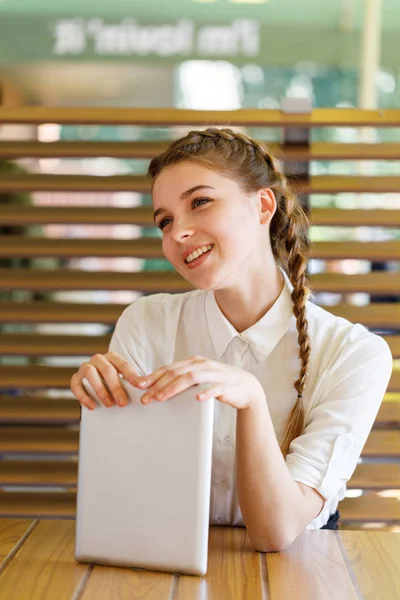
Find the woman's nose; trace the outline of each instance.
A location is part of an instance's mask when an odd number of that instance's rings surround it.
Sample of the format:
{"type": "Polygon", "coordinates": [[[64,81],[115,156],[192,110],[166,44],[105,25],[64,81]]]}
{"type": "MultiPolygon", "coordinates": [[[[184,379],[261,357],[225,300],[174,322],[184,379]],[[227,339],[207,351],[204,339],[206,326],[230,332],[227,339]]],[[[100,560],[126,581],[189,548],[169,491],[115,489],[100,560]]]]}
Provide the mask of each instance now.
{"type": "Polygon", "coordinates": [[[178,241],[184,238],[193,234],[193,227],[187,222],[180,221],[180,223],[176,219],[173,223],[173,229],[172,234],[175,240],[178,241]]]}

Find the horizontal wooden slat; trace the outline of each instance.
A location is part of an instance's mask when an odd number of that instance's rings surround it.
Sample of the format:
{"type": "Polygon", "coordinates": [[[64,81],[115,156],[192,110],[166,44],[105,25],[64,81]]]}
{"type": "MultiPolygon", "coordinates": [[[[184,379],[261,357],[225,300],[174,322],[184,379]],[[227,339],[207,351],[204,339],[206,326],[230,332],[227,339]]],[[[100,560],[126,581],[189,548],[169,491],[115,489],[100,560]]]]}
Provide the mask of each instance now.
{"type": "Polygon", "coordinates": [[[151,186],[150,179],[144,176],[122,175],[102,176],[80,175],[52,175],[30,174],[17,175],[13,174],[2,174],[0,181],[0,192],[14,193],[39,191],[88,192],[101,192],[133,191],[141,193],[149,193],[151,186]]]}
{"type": "Polygon", "coordinates": [[[340,513],[341,521],[366,522],[392,522],[396,523],[400,522],[400,502],[395,498],[382,498],[373,494],[367,494],[356,498],[344,498],[339,504],[338,508],[340,513]]]}
{"type": "MultiPolygon", "coordinates": [[[[58,517],[75,519],[76,509],[76,494],[75,490],[57,493],[51,492],[0,492],[0,517],[12,517],[21,518],[25,517],[42,518],[58,517]]],[[[371,522],[398,523],[400,519],[400,504],[395,498],[382,498],[368,494],[357,498],[346,498],[339,503],[339,507],[342,522],[371,522]]]]}
{"type": "Polygon", "coordinates": [[[322,305],[322,307],[333,314],[344,318],[354,323],[360,323],[367,327],[376,328],[387,328],[400,329],[400,303],[374,303],[363,306],[354,306],[346,304],[340,304],[333,306],[328,306],[322,305]]]}
{"type": "MultiPolygon", "coordinates": [[[[0,180],[0,192],[14,193],[40,191],[85,192],[113,192],[124,191],[144,193],[151,193],[151,179],[144,176],[132,175],[95,176],[89,175],[59,175],[25,174],[21,175],[3,174],[0,180]]],[[[400,188],[400,176],[369,176],[335,175],[319,175],[309,179],[289,178],[289,182],[293,190],[298,193],[326,194],[349,193],[397,193],[400,188]]]]}
{"type": "MultiPolygon", "coordinates": [[[[77,486],[77,460],[71,460],[37,460],[33,461],[25,460],[2,460],[0,464],[0,486],[63,486],[73,488],[77,486]]],[[[359,464],[347,485],[348,489],[362,489],[375,490],[400,489],[400,466],[393,464],[359,464]]]]}
{"type": "Polygon", "coordinates": [[[36,365],[32,366],[10,366],[0,365],[0,389],[28,388],[32,389],[49,388],[70,388],[70,379],[77,369],[73,367],[52,367],[36,365]]]}
{"type": "MultiPolygon", "coordinates": [[[[12,366],[0,365],[0,389],[17,388],[23,388],[25,387],[34,389],[45,388],[69,388],[71,376],[76,372],[76,368],[70,367],[51,367],[38,365],[30,366],[12,366]]],[[[400,370],[394,370],[391,377],[387,391],[390,392],[400,392],[400,370]]]]}
{"type": "MultiPolygon", "coordinates": [[[[52,142],[26,141],[0,141],[0,157],[12,159],[24,157],[27,158],[86,158],[90,157],[135,158],[151,158],[165,151],[169,144],[168,141],[104,141],[92,142],[91,141],[58,141],[52,142]]],[[[394,150],[388,149],[390,155],[394,150]]]]}
{"type": "Polygon", "coordinates": [[[355,193],[398,193],[400,182],[400,177],[394,176],[371,176],[333,175],[323,175],[311,177],[309,185],[303,181],[298,184],[294,181],[290,181],[293,189],[299,193],[324,194],[355,193]]]}
{"type": "Polygon", "coordinates": [[[81,270],[57,270],[56,277],[54,271],[50,270],[18,269],[0,269],[0,289],[11,290],[21,289],[28,290],[131,290],[151,293],[160,292],[185,292],[195,288],[176,272],[155,271],[149,272],[137,272],[133,273],[125,272],[94,271],[88,272],[81,270]]]}
{"type": "Polygon", "coordinates": [[[388,387],[387,392],[400,392],[400,370],[399,370],[394,369],[392,373],[389,383],[388,387]]]}
{"type": "Polygon", "coordinates": [[[17,224],[21,225],[38,224],[128,224],[142,226],[154,226],[153,215],[154,208],[147,206],[137,206],[126,208],[119,208],[101,207],[101,210],[93,210],[93,207],[53,206],[20,206],[11,204],[2,206],[0,217],[0,224],[9,225],[17,224]]]}
{"type": "Polygon", "coordinates": [[[397,423],[400,427],[400,398],[396,401],[383,401],[380,407],[375,423],[380,424],[386,424],[397,423]]]}
{"type": "MultiPolygon", "coordinates": [[[[155,271],[130,273],[126,272],[91,271],[89,276],[87,271],[61,269],[57,270],[57,278],[52,270],[20,269],[8,269],[2,268],[0,272],[0,290],[126,290],[133,290],[151,293],[158,292],[184,292],[195,289],[192,285],[176,272],[155,271]]],[[[365,292],[373,295],[388,294],[399,295],[400,285],[400,272],[372,272],[371,273],[350,275],[334,273],[320,273],[312,275],[310,279],[312,287],[315,292],[327,292],[346,293],[365,292]]]]}
{"type": "Polygon", "coordinates": [[[340,226],[345,227],[370,226],[391,227],[395,228],[400,226],[400,210],[392,209],[350,209],[328,208],[313,208],[310,214],[310,218],[312,225],[319,226],[340,226]]]}
{"type": "Polygon", "coordinates": [[[52,454],[77,454],[79,441],[79,430],[61,426],[57,427],[45,426],[47,427],[0,426],[0,453],[19,453],[52,454]]]}
{"type": "Polygon", "coordinates": [[[118,305],[102,304],[98,305],[85,303],[80,310],[80,303],[66,303],[56,302],[38,301],[36,302],[3,302],[1,307],[0,316],[0,323],[86,323],[90,322],[114,324],[126,305],[118,305]],[[99,305],[101,308],[99,316],[93,314],[99,305]]]}
{"type": "MultiPolygon", "coordinates": [[[[90,157],[135,158],[146,158],[150,159],[166,150],[169,141],[99,141],[95,142],[85,141],[58,141],[52,142],[26,141],[0,141],[0,157],[9,159],[22,158],[79,158],[90,157]]],[[[379,144],[361,143],[349,143],[313,142],[310,146],[297,144],[287,145],[268,142],[267,145],[270,152],[280,159],[301,160],[363,160],[400,160],[400,143],[384,142],[379,144]]]]}
{"type": "MultiPolygon", "coordinates": [[[[6,452],[27,453],[31,452],[42,453],[77,453],[79,436],[78,431],[64,427],[41,427],[38,425],[34,427],[12,426],[14,427],[0,426],[0,452],[6,452]]],[[[373,429],[370,434],[361,455],[366,458],[376,457],[379,458],[391,458],[395,457],[400,459],[400,431],[385,430],[383,431],[373,429]]]]}
{"type": "Polygon", "coordinates": [[[57,460],[45,461],[37,460],[32,461],[26,460],[0,460],[0,486],[53,486],[51,487],[62,486],[72,488],[76,488],[77,484],[77,476],[78,464],[77,460],[64,460],[57,460]]]}
{"type": "MultiPolygon", "coordinates": [[[[0,354],[12,356],[44,356],[48,355],[83,356],[95,354],[96,352],[107,353],[111,335],[72,335],[23,333],[19,334],[6,333],[0,335],[0,354]]],[[[396,335],[382,336],[388,344],[394,358],[400,358],[400,336],[396,335]]]]}
{"type": "MultiPolygon", "coordinates": [[[[37,301],[38,302],[5,302],[1,303],[0,322],[7,323],[103,323],[114,325],[127,305],[123,304],[106,304],[72,303],[37,301]]],[[[368,327],[377,328],[400,329],[400,303],[375,303],[363,306],[354,306],[346,304],[339,304],[334,306],[320,305],[326,310],[336,315],[347,319],[352,322],[358,322],[368,327]]]]}
{"type": "Polygon", "coordinates": [[[40,301],[29,303],[5,302],[1,303],[0,322],[7,323],[84,323],[101,323],[113,325],[117,320],[127,305],[117,304],[62,303],[60,302],[53,302],[40,301]]]}
{"type": "MultiPolygon", "coordinates": [[[[311,142],[307,156],[306,149],[299,149],[296,158],[299,160],[357,160],[367,159],[380,160],[400,160],[400,143],[383,142],[378,144],[368,143],[343,143],[321,142],[311,142]]],[[[282,146],[279,148],[271,148],[271,151],[279,155],[280,152],[286,156],[286,148],[282,146]]],[[[289,151],[290,145],[287,146],[289,151]]]]}
{"type": "Polygon", "coordinates": [[[400,358],[400,336],[396,335],[392,335],[390,336],[381,336],[385,339],[388,344],[392,354],[395,359],[400,358]]]}
{"type": "Polygon", "coordinates": [[[399,109],[390,109],[370,110],[351,108],[317,108],[308,113],[286,113],[276,109],[266,109],[210,110],[197,110],[170,108],[151,108],[77,107],[38,107],[0,107],[0,122],[5,123],[35,124],[52,123],[64,124],[141,125],[161,126],[184,125],[197,125],[203,127],[214,125],[218,126],[228,123],[230,127],[241,125],[246,126],[298,126],[307,127],[330,126],[345,126],[358,127],[362,126],[381,127],[398,127],[400,122],[399,109]]]}
{"type": "MultiPolygon", "coordinates": [[[[149,206],[137,206],[128,208],[112,207],[101,207],[101,210],[93,210],[93,207],[71,206],[20,206],[11,204],[2,206],[0,217],[0,224],[6,225],[53,224],[131,224],[141,226],[154,226],[153,215],[153,208],[149,206]]],[[[321,226],[377,226],[400,227],[400,210],[382,209],[371,210],[361,209],[313,208],[310,214],[312,225],[321,226]]]]}
{"type": "Polygon", "coordinates": [[[63,492],[12,492],[0,491],[0,518],[13,517],[17,518],[21,517],[42,518],[66,518],[75,519],[76,511],[76,490],[63,492]]]}
{"type": "Polygon", "coordinates": [[[0,395],[0,424],[63,424],[71,424],[78,425],[80,416],[80,404],[77,399],[73,398],[31,397],[27,396],[23,397],[4,395],[0,395]]]}
{"type": "Polygon", "coordinates": [[[0,236],[0,257],[83,257],[87,256],[108,257],[132,257],[146,259],[163,257],[161,240],[155,237],[125,240],[117,239],[72,239],[38,238],[13,235],[11,236],[0,236]]]}
{"type": "Polygon", "coordinates": [[[383,430],[373,429],[369,435],[366,443],[362,451],[362,456],[366,458],[398,458],[400,463],[400,429],[394,430],[383,430]]]}
{"type": "Polygon", "coordinates": [[[399,295],[400,286],[400,273],[394,272],[371,272],[364,274],[357,274],[347,275],[335,273],[320,273],[312,275],[310,279],[314,291],[319,292],[353,293],[358,292],[365,292],[372,295],[391,294],[399,295]]]}
{"type": "Polygon", "coordinates": [[[395,240],[391,241],[371,242],[346,241],[336,242],[317,242],[313,245],[312,254],[313,258],[325,260],[340,260],[353,259],[377,261],[382,261],[399,260],[400,256],[400,241],[395,240]]]}
{"type": "Polygon", "coordinates": [[[378,490],[393,489],[400,489],[400,465],[396,464],[367,464],[362,463],[357,466],[355,471],[351,478],[346,485],[348,489],[378,490]]]}
{"type": "MultiPolygon", "coordinates": [[[[80,405],[76,398],[49,397],[41,396],[11,396],[6,394],[0,396],[0,423],[7,424],[78,424],[80,412],[80,405]]],[[[374,426],[379,427],[384,424],[389,426],[393,429],[396,427],[400,428],[400,393],[396,400],[384,400],[381,405],[374,426]]],[[[388,398],[391,394],[387,394],[384,398],[388,398]]]]}
{"type": "Polygon", "coordinates": [[[0,355],[19,356],[46,356],[50,355],[81,356],[92,355],[96,353],[107,353],[111,336],[109,335],[59,335],[31,334],[27,334],[0,334],[0,355]]]}
{"type": "MultiPolygon", "coordinates": [[[[61,257],[65,258],[95,256],[100,257],[132,257],[144,259],[159,258],[164,258],[161,239],[154,237],[131,239],[83,239],[31,237],[14,235],[10,236],[0,236],[0,257],[61,257]]],[[[369,242],[350,241],[346,242],[316,242],[312,248],[312,258],[327,260],[344,259],[353,259],[383,261],[397,260],[400,256],[400,241],[394,240],[393,241],[369,242]]]]}

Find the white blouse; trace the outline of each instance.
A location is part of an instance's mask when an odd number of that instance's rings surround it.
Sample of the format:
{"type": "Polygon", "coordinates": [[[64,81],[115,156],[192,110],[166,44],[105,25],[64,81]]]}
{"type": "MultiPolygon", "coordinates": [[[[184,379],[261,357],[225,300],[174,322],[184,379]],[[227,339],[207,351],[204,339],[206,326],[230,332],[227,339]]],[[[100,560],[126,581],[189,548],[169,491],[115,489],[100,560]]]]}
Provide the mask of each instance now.
{"type": "MultiPolygon", "coordinates": [[[[347,482],[353,473],[378,411],[391,375],[393,362],[389,347],[384,339],[368,331],[364,326],[333,315],[309,300],[306,307],[311,347],[309,373],[303,396],[305,412],[305,429],[301,436],[292,441],[286,463],[294,479],[316,489],[326,500],[321,513],[308,525],[307,529],[318,529],[325,525],[345,495],[347,482]]],[[[280,296],[266,314],[255,324],[240,334],[222,314],[212,291],[196,290],[179,294],[160,293],[140,298],[124,310],[117,323],[109,348],[134,364],[140,375],[147,375],[162,366],[196,355],[236,366],[254,374],[262,385],[278,442],[282,443],[285,423],[297,396],[293,384],[299,376],[300,364],[296,325],[291,297],[292,286],[286,273],[280,268],[285,282],[280,296]]],[[[236,409],[216,401],[215,408],[210,515],[210,524],[244,525],[237,497],[235,467],[236,409]]]]}

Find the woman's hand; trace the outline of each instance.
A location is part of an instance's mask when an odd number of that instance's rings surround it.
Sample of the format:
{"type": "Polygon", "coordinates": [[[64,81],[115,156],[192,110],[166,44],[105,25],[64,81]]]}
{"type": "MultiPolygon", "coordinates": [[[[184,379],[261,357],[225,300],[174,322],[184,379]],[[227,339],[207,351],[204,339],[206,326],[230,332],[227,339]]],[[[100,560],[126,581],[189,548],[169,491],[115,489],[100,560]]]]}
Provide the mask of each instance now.
{"type": "Polygon", "coordinates": [[[101,402],[108,407],[115,405],[115,401],[119,406],[124,406],[128,404],[128,399],[125,391],[121,383],[120,374],[133,385],[138,386],[139,376],[135,369],[124,359],[115,352],[109,352],[103,355],[101,354],[95,354],[88,362],[84,362],[76,373],[72,376],[70,388],[80,403],[90,410],[96,409],[96,403],[87,393],[82,384],[82,380],[84,377],[88,380],[101,402]]]}
{"type": "Polygon", "coordinates": [[[256,402],[265,400],[264,390],[256,377],[252,374],[236,367],[199,356],[194,357],[164,366],[145,377],[139,377],[139,388],[148,388],[141,401],[146,404],[152,401],[164,401],[189,388],[205,382],[213,385],[196,396],[198,400],[202,401],[212,397],[237,409],[248,409],[256,402]]]}

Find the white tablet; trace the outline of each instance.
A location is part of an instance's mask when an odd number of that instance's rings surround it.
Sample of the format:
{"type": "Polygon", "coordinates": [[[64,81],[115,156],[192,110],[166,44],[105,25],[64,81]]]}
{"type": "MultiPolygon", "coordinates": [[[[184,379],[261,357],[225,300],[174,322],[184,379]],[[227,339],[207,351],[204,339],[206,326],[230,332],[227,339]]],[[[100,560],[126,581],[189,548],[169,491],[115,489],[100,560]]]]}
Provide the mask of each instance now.
{"type": "Polygon", "coordinates": [[[76,522],[75,559],[80,562],[149,569],[186,574],[204,575],[207,570],[214,405],[214,397],[200,403],[194,396],[211,384],[200,384],[185,391],[164,402],[153,402],[148,405],[141,404],[140,399],[146,390],[136,388],[123,379],[121,381],[130,399],[126,407],[113,406],[108,409],[101,404],[89,382],[84,378],[83,386],[98,405],[92,412],[81,405],[76,522]]]}

